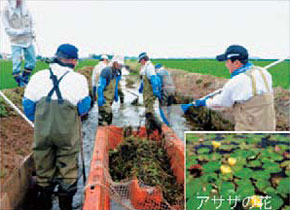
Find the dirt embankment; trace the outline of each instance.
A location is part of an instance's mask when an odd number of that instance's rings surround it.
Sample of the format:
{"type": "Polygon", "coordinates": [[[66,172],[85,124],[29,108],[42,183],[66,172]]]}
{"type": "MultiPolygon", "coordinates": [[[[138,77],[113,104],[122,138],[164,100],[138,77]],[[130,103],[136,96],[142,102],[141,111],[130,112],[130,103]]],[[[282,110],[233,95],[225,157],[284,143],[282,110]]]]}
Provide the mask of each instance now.
{"type": "MultiPolygon", "coordinates": [[[[14,111],[11,107],[6,104],[1,97],[0,104],[0,114],[1,118],[0,135],[1,142],[0,145],[0,155],[1,159],[0,172],[1,187],[4,182],[6,177],[8,177],[11,173],[13,169],[19,167],[24,157],[28,155],[32,151],[33,133],[33,128],[14,111]]],[[[21,102],[24,89],[22,88],[14,88],[16,89],[3,90],[3,92],[16,106],[22,110],[21,102]]]]}

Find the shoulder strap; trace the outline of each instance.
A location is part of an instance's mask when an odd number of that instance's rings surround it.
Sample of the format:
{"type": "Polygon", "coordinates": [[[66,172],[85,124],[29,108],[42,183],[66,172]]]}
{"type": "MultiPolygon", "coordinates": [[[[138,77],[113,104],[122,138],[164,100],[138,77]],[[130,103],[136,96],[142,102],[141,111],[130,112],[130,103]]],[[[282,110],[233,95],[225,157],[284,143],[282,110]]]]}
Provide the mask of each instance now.
{"type": "Polygon", "coordinates": [[[269,84],[268,83],[265,76],[264,72],[262,70],[264,69],[260,68],[256,68],[258,69],[260,74],[263,79],[265,86],[267,90],[267,92],[270,92],[269,84]]]}
{"type": "Polygon", "coordinates": [[[253,76],[252,71],[246,71],[245,75],[246,74],[251,80],[252,84],[252,93],[254,97],[256,94],[256,81],[254,75],[253,76]]]}
{"type": "Polygon", "coordinates": [[[53,87],[48,94],[46,101],[49,102],[51,101],[51,98],[54,92],[56,92],[58,100],[58,103],[63,103],[63,99],[59,88],[59,84],[64,77],[65,75],[69,73],[69,71],[65,72],[60,78],[59,80],[58,80],[56,75],[54,75],[51,69],[51,68],[49,69],[50,73],[50,79],[51,79],[53,83],[53,87]]]}

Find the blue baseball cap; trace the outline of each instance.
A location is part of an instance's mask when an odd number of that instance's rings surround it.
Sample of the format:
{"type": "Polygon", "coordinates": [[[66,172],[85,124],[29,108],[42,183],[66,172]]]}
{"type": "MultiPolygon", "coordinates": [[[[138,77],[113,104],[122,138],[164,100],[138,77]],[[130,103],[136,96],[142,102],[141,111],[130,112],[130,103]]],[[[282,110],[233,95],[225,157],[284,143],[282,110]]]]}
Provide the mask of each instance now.
{"type": "Polygon", "coordinates": [[[219,61],[225,61],[232,58],[240,60],[243,60],[248,59],[248,53],[247,49],[242,46],[238,45],[231,45],[226,49],[225,53],[217,56],[216,59],[219,61]]]}
{"type": "Polygon", "coordinates": [[[138,57],[138,61],[140,62],[140,60],[144,58],[146,56],[148,56],[146,52],[141,52],[143,53],[140,53],[138,57]]]}
{"type": "Polygon", "coordinates": [[[155,67],[155,69],[160,69],[162,66],[162,64],[156,64],[155,67]]]}
{"type": "Polygon", "coordinates": [[[78,47],[77,49],[74,45],[68,44],[63,44],[59,46],[57,50],[56,55],[58,58],[71,59],[78,59],[78,47]]]}

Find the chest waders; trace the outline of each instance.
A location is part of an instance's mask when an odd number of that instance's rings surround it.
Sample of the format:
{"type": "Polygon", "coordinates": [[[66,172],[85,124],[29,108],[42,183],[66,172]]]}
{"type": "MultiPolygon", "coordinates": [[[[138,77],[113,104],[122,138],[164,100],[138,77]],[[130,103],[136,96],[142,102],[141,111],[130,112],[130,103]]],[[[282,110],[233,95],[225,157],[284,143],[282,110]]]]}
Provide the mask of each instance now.
{"type": "Polygon", "coordinates": [[[116,84],[116,79],[114,76],[109,82],[109,84],[105,87],[104,92],[104,96],[105,102],[103,106],[99,107],[99,123],[97,124],[105,126],[106,125],[110,125],[112,122],[113,117],[112,110],[112,105],[114,100],[114,96],[116,84]]]}
{"type": "Polygon", "coordinates": [[[154,107],[154,103],[156,98],[153,94],[153,91],[152,86],[149,80],[145,74],[143,77],[144,86],[143,97],[143,98],[145,109],[145,118],[146,118],[145,122],[145,126],[148,134],[152,133],[152,132],[157,129],[161,134],[162,129],[161,131],[162,124],[159,119],[155,116],[154,107]]]}
{"type": "Polygon", "coordinates": [[[257,95],[256,86],[256,80],[252,69],[245,73],[251,79],[252,85],[252,89],[253,97],[245,103],[241,104],[235,104],[233,110],[235,121],[235,131],[275,131],[276,125],[275,113],[274,104],[274,98],[273,93],[270,92],[269,84],[268,84],[265,76],[262,70],[257,67],[252,67],[258,70],[263,80],[266,88],[268,92],[262,95],[257,95]]]}
{"type": "Polygon", "coordinates": [[[58,192],[59,200],[60,209],[71,209],[72,198],[77,189],[76,187],[78,175],[78,156],[81,137],[81,125],[76,107],[72,105],[69,101],[63,99],[59,88],[59,84],[64,77],[68,72],[67,72],[58,79],[57,78],[50,69],[50,79],[52,79],[53,87],[48,94],[47,97],[44,97],[36,104],[34,139],[35,139],[33,147],[34,157],[38,185],[45,189],[54,188],[55,184],[59,184],[58,192]],[[57,100],[50,99],[55,91],[57,96],[57,100]]]}

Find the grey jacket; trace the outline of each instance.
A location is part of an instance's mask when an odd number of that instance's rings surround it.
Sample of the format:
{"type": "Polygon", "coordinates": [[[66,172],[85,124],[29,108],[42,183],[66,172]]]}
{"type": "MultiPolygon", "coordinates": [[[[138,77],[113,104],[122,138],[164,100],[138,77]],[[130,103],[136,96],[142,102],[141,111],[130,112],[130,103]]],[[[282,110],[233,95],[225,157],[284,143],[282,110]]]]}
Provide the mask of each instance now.
{"type": "Polygon", "coordinates": [[[16,1],[14,0],[9,0],[8,2],[9,4],[5,9],[3,12],[2,17],[4,27],[6,32],[10,39],[11,43],[11,45],[16,46],[24,47],[28,47],[32,44],[33,36],[33,26],[31,13],[26,9],[24,0],[21,5],[18,7],[16,7],[16,1]]]}

